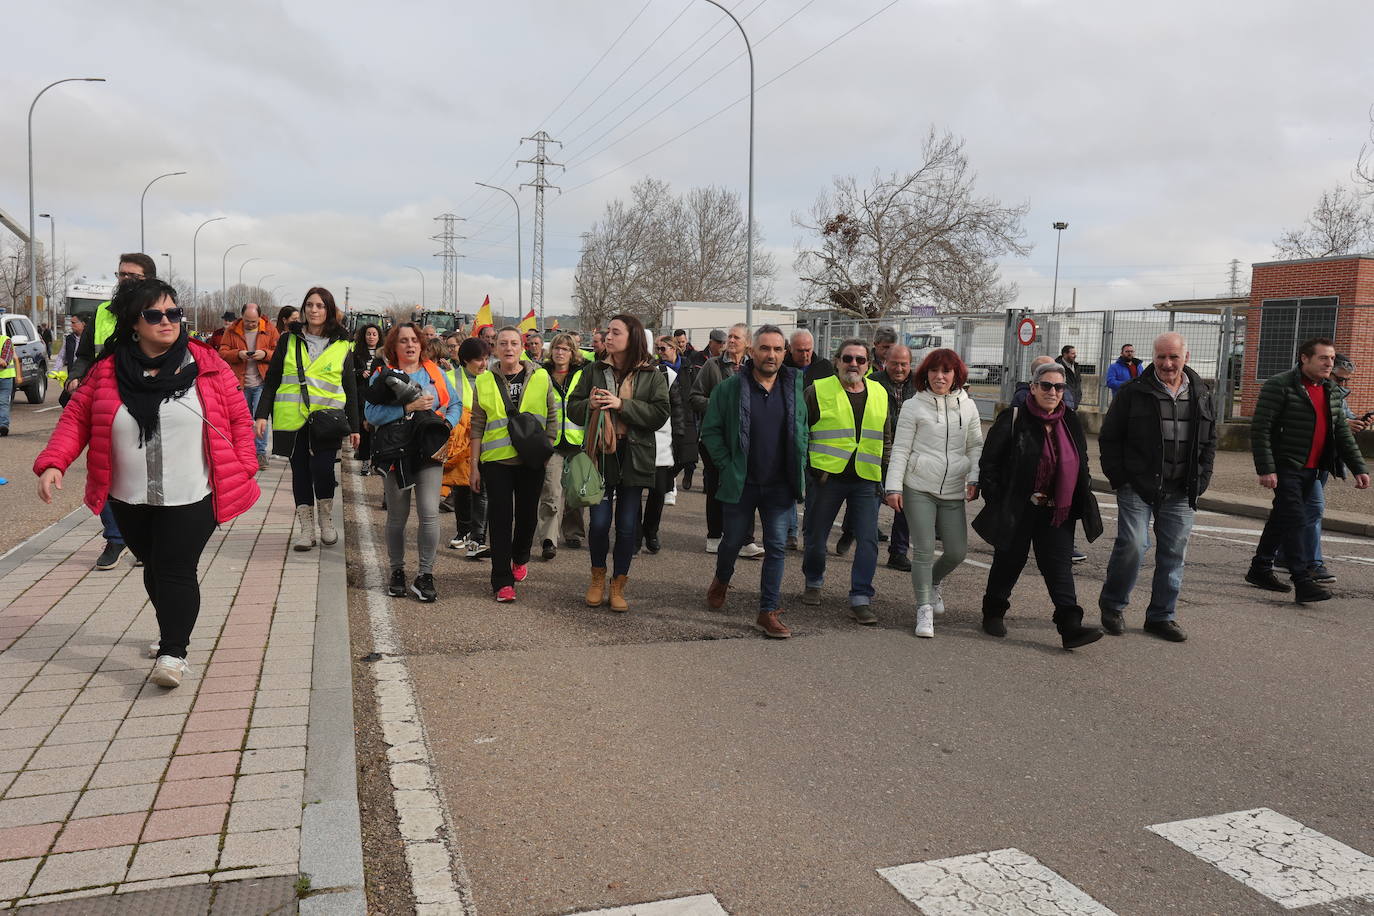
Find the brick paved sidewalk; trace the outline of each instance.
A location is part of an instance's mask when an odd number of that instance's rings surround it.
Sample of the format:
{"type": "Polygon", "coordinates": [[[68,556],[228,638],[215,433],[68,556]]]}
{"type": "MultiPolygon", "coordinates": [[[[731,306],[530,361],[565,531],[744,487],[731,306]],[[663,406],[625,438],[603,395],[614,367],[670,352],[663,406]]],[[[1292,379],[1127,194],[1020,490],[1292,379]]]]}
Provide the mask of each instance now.
{"type": "MultiPolygon", "coordinates": [[[[148,683],[147,646],[158,638],[155,618],[129,554],[115,570],[95,571],[92,564],[103,546],[98,521],[82,509],[0,563],[0,658],[0,907],[173,887],[177,911],[229,912],[233,896],[283,897],[294,911],[295,884],[301,872],[303,810],[321,800],[307,776],[307,747],[322,739],[351,752],[351,719],[317,730],[311,709],[325,675],[312,680],[318,629],[345,627],[343,571],[342,542],[324,564],[338,579],[336,596],[318,550],[296,553],[288,548],[294,509],[286,470],[277,462],[259,477],[264,493],[254,510],[215,531],[201,560],[203,606],[188,653],[192,674],[172,691],[148,683]],[[350,729],[342,746],[336,732],[341,727],[350,729]]],[[[345,805],[353,776],[351,755],[332,771],[345,771],[345,805]]],[[[348,858],[347,839],[333,855],[348,858]]]]}

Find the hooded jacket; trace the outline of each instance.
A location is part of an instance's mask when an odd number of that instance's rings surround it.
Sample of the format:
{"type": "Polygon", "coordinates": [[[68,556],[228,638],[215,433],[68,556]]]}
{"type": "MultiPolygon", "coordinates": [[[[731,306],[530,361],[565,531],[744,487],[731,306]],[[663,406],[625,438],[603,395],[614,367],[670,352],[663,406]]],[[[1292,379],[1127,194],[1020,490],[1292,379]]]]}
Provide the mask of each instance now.
{"type": "Polygon", "coordinates": [[[885,492],[899,493],[906,489],[928,494],[942,500],[964,500],[966,484],[977,484],[979,479],[979,461],[983,446],[981,419],[976,405],[964,390],[960,389],[945,395],[937,395],[930,391],[917,392],[902,405],[897,421],[885,482],[885,492]]]}

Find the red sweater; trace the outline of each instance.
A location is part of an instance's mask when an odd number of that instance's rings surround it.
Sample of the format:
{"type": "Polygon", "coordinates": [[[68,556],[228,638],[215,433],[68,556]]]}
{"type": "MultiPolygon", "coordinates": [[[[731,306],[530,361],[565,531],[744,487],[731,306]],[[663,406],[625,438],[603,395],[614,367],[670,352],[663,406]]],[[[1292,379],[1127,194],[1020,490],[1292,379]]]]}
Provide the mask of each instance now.
{"type": "MultiPolygon", "coordinates": [[[[261,493],[255,479],[258,468],[254,440],[253,422],[233,371],[213,349],[192,339],[187,346],[199,365],[196,387],[208,425],[204,429],[203,442],[216,521],[224,523],[251,509],[261,493]]],[[[49,467],[65,472],[89,444],[84,504],[97,515],[108,501],[112,474],[112,425],[121,403],[112,358],[97,360],[69,401],[45,449],[34,462],[33,471],[40,476],[49,467]]]]}
{"type": "Polygon", "coordinates": [[[1315,412],[1312,442],[1307,461],[1303,467],[1310,469],[1318,467],[1326,447],[1328,436],[1328,406],[1326,390],[1321,382],[1311,383],[1304,374],[1300,379],[1315,412]]]}

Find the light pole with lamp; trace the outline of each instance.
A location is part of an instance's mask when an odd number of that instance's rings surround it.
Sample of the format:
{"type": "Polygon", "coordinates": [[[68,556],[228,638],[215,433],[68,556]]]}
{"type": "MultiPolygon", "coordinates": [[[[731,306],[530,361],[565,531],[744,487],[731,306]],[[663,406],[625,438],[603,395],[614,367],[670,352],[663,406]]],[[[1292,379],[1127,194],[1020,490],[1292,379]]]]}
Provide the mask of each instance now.
{"type": "MultiPolygon", "coordinates": [[[[238,284],[240,288],[240,296],[243,296],[243,282],[242,278],[243,274],[243,268],[249,263],[266,259],[263,257],[255,257],[245,260],[240,266],[238,276],[238,284]]],[[[239,302],[240,307],[242,307],[243,303],[239,302]]]]}
{"type": "Polygon", "coordinates": [[[755,79],[754,62],[751,43],[740,20],[728,9],[716,0],[705,0],[726,14],[738,28],[744,40],[749,59],[750,77],[749,110],[748,171],[747,213],[745,322],[752,328],[752,292],[753,270],[752,250],[753,246],[754,170],[755,79]]]}
{"type": "Polygon", "coordinates": [[[228,309],[227,288],[226,279],[227,257],[230,252],[238,247],[244,247],[248,243],[239,243],[229,247],[222,258],[222,303],[226,312],[228,309]]]}
{"type": "Polygon", "coordinates": [[[140,252],[145,251],[144,214],[144,205],[148,190],[155,182],[164,178],[188,174],[184,170],[160,175],[151,180],[145,187],[140,198],[140,252]]]}
{"type": "Polygon", "coordinates": [[[33,138],[32,121],[34,108],[43,94],[53,87],[66,82],[77,81],[104,82],[105,78],[68,78],[53,82],[43,88],[34,98],[28,113],[28,174],[29,218],[27,243],[29,248],[29,282],[30,316],[36,325],[38,319],[36,296],[37,275],[36,266],[36,254],[33,239],[35,231],[35,215],[33,170],[33,138]]]}
{"type": "Polygon", "coordinates": [[[1052,314],[1057,314],[1057,287],[1059,267],[1059,263],[1060,245],[1062,241],[1062,231],[1068,228],[1068,222],[1057,221],[1052,224],[1052,228],[1057,231],[1056,251],[1056,255],[1054,279],[1052,299],[1052,314]]]}
{"type": "Polygon", "coordinates": [[[425,308],[425,300],[426,296],[425,291],[425,280],[423,272],[419,269],[415,267],[406,265],[405,268],[413,270],[420,276],[422,286],[421,305],[422,312],[425,308]]]}
{"type": "Polygon", "coordinates": [[[269,278],[275,277],[275,273],[270,273],[260,278],[260,279],[256,285],[255,288],[259,293],[263,291],[262,285],[265,280],[269,278]]]}
{"type": "Polygon", "coordinates": [[[273,287],[273,288],[269,293],[273,300],[274,306],[279,306],[277,299],[277,290],[284,289],[286,284],[282,284],[273,287]]]}
{"type": "Polygon", "coordinates": [[[47,218],[50,222],[50,241],[48,290],[47,295],[50,327],[55,327],[57,318],[54,293],[55,281],[55,219],[50,213],[37,214],[39,218],[47,218]]]}
{"type": "Polygon", "coordinates": [[[172,256],[168,253],[161,253],[161,256],[167,258],[167,282],[170,283],[172,276],[172,256]]]}
{"type": "Polygon", "coordinates": [[[200,230],[210,223],[227,219],[227,217],[217,217],[206,220],[198,226],[193,235],[193,289],[192,304],[193,308],[199,308],[198,295],[198,278],[197,241],[200,230]]]}
{"type": "Polygon", "coordinates": [[[482,182],[474,182],[479,186],[502,192],[510,198],[515,206],[517,215],[517,285],[518,305],[521,318],[524,316],[523,307],[521,251],[522,244],[521,239],[521,215],[518,200],[512,193],[503,188],[482,182]]]}

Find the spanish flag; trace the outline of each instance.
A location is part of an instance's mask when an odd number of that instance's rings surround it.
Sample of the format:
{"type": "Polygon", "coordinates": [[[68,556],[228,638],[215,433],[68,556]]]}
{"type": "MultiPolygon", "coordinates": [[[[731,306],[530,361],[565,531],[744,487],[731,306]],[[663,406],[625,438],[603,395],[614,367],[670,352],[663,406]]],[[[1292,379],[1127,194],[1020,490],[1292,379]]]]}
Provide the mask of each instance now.
{"type": "Polygon", "coordinates": [[[559,330],[559,321],[555,318],[552,324],[551,331],[555,331],[559,330]]]}
{"type": "Polygon", "coordinates": [[[484,327],[489,326],[493,324],[493,320],[490,303],[490,299],[488,295],[479,309],[475,318],[470,336],[475,337],[479,336],[480,330],[484,327]]]}
{"type": "Polygon", "coordinates": [[[535,311],[532,307],[517,326],[522,334],[536,330],[536,322],[535,311]]]}

